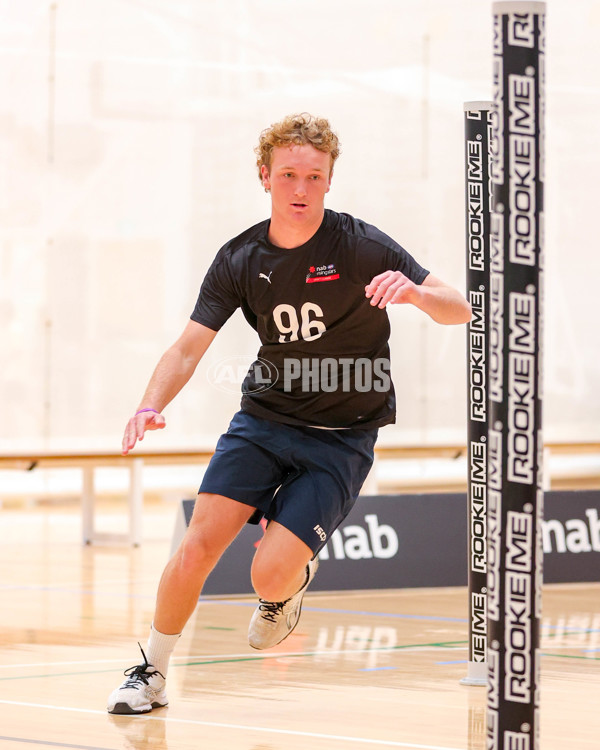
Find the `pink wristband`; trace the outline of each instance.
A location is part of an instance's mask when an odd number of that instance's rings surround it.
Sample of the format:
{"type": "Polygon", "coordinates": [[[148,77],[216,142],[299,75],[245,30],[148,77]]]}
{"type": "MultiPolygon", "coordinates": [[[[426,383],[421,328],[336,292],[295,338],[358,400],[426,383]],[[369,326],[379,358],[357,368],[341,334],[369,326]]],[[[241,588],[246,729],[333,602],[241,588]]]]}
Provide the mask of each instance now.
{"type": "Polygon", "coordinates": [[[161,413],[151,408],[143,408],[145,409],[141,409],[136,412],[135,415],[136,416],[141,413],[146,412],[152,412],[157,414],[161,413]]]}

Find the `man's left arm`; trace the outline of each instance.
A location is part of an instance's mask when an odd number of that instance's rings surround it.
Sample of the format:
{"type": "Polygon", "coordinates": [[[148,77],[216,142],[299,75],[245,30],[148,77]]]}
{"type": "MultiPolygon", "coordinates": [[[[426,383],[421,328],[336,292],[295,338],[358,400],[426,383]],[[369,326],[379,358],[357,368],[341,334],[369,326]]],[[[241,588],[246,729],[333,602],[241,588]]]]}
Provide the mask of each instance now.
{"type": "Polygon", "coordinates": [[[399,271],[387,271],[374,277],[365,288],[366,297],[370,299],[371,305],[383,309],[388,303],[395,304],[412,304],[429,315],[435,321],[441,324],[461,324],[469,322],[471,318],[471,306],[462,294],[456,289],[429,273],[421,285],[416,284],[399,271]]]}

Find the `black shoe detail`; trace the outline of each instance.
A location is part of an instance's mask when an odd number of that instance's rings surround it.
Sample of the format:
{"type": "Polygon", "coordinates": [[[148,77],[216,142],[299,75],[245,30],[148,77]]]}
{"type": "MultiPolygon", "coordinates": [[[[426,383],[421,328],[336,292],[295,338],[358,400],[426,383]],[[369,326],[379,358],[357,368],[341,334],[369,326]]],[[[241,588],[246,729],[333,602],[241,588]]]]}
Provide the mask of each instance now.
{"type": "Polygon", "coordinates": [[[270,602],[259,598],[259,608],[262,618],[275,624],[278,616],[282,614],[283,608],[287,601],[283,602],[270,602]]]}

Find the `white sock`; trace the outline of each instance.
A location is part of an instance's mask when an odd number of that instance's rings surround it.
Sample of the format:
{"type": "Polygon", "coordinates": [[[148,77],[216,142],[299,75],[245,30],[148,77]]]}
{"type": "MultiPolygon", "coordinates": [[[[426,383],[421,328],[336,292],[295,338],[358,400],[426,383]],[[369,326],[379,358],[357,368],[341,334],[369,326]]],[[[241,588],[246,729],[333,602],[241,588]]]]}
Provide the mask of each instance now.
{"type": "Polygon", "coordinates": [[[152,665],[166,678],[169,664],[170,657],[181,634],[173,634],[175,635],[164,634],[155,629],[153,624],[152,624],[147,646],[146,655],[147,661],[152,665]]]}

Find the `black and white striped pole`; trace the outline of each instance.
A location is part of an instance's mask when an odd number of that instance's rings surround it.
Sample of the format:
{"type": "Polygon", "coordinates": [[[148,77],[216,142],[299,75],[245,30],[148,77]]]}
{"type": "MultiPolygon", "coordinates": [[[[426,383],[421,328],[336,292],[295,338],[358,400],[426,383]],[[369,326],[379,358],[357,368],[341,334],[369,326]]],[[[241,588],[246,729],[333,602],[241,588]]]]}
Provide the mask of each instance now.
{"type": "Polygon", "coordinates": [[[542,562],[541,523],[543,516],[542,431],[543,240],[545,24],[545,4],[541,2],[499,2],[493,4],[493,108],[490,146],[492,195],[490,246],[490,350],[489,372],[487,604],[488,612],[488,675],[487,750],[539,749],[539,674],[542,562]]]}
{"type": "Polygon", "coordinates": [[[464,106],[465,121],[466,257],[467,272],[466,276],[467,298],[472,308],[472,318],[467,328],[468,413],[467,418],[468,472],[468,541],[469,651],[468,672],[461,684],[487,686],[487,522],[487,496],[488,360],[489,283],[490,194],[489,173],[489,135],[493,102],[466,102],[464,106]]]}

